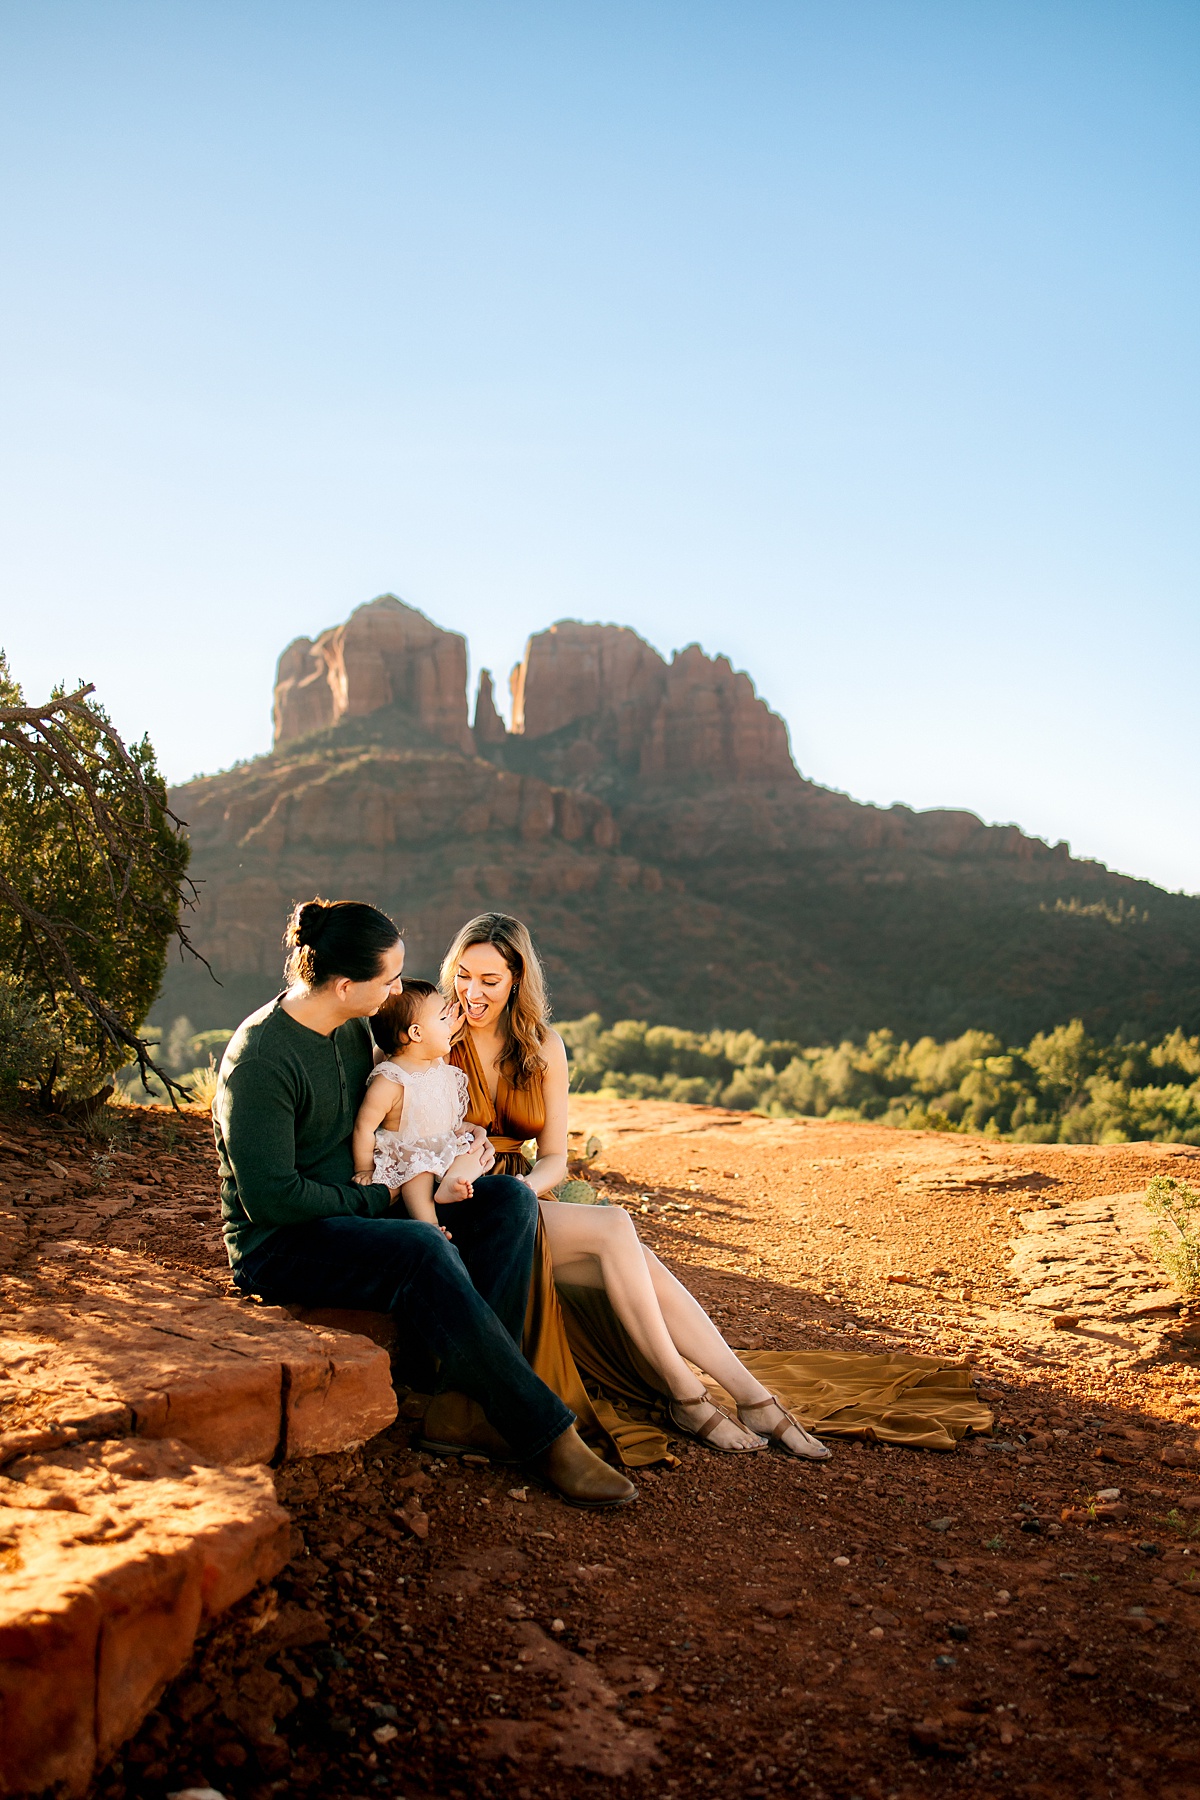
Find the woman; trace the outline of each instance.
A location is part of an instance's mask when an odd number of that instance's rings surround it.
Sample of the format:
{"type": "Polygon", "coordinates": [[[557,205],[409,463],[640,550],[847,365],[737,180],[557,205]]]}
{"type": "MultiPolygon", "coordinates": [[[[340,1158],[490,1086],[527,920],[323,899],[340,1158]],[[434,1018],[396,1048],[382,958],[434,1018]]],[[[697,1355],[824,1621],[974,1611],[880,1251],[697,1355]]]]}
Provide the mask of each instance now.
{"type": "Polygon", "coordinates": [[[563,1040],[549,1027],[542,969],[524,924],[504,914],[483,914],[466,924],[452,944],[442,966],[443,991],[458,998],[466,1027],[450,1055],[468,1077],[471,1093],[468,1121],[485,1126],[496,1153],[496,1171],[522,1175],[538,1197],[546,1242],[575,1360],[596,1383],[633,1400],[667,1396],[669,1416],[676,1428],[714,1449],[736,1454],[761,1450],[768,1442],[798,1458],[824,1461],[830,1454],[745,1367],[689,1292],[641,1242],[625,1209],[562,1204],[552,1194],[567,1175],[568,1064],[563,1040]],[[707,1372],[735,1401],[737,1417],[712,1400],[688,1362],[707,1372]],[[596,1305],[600,1289],[620,1324],[615,1331],[596,1305]],[[530,1169],[522,1145],[536,1138],[538,1156],[530,1169]]]}

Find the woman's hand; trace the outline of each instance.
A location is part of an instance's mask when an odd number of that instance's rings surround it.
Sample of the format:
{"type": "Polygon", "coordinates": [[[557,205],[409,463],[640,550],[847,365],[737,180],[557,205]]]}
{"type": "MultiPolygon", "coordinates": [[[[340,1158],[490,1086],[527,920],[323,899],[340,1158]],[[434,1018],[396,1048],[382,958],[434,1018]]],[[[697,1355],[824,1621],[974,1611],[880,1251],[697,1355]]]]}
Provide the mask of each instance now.
{"type": "Polygon", "coordinates": [[[462,1153],[464,1157],[471,1157],[473,1161],[477,1159],[476,1175],[486,1174],[494,1165],[496,1160],[496,1151],[487,1136],[485,1128],[477,1124],[472,1124],[467,1127],[467,1132],[472,1141],[470,1149],[462,1153]]]}

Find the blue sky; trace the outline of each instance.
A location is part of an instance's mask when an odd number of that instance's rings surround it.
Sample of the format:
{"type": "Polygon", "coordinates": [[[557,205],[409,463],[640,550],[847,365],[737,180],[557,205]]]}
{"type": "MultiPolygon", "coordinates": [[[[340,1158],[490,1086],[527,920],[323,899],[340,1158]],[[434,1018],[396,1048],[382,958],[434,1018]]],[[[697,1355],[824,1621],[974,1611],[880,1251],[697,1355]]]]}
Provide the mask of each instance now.
{"type": "Polygon", "coordinates": [[[665,652],[693,640],[729,654],[788,721],[801,770],[866,800],[970,807],[1174,888],[1200,889],[1197,402],[1200,11],[1193,4],[1015,3],[572,3],[289,4],[11,0],[0,11],[0,640],[28,693],[86,674],[126,731],[148,730],[174,780],[267,748],[273,662],[284,644],[390,589],[461,632],[502,681],[528,633],[564,616],[629,623],[665,652]]]}

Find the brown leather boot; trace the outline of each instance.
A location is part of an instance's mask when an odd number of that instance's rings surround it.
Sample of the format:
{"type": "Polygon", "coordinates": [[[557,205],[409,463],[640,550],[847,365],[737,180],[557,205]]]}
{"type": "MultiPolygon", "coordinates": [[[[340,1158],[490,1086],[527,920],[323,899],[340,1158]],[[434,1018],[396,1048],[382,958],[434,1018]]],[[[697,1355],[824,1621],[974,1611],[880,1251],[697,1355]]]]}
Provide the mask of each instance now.
{"type": "Polygon", "coordinates": [[[540,1458],[536,1466],[567,1503],[576,1507],[596,1509],[625,1506],[636,1502],[639,1492],[634,1484],[589,1449],[572,1426],[561,1435],[540,1458]]]}
{"type": "Polygon", "coordinates": [[[422,1421],[420,1432],[414,1441],[414,1448],[443,1456],[482,1455],[499,1464],[516,1464],[522,1460],[489,1422],[477,1402],[460,1393],[448,1391],[432,1397],[422,1421]]]}

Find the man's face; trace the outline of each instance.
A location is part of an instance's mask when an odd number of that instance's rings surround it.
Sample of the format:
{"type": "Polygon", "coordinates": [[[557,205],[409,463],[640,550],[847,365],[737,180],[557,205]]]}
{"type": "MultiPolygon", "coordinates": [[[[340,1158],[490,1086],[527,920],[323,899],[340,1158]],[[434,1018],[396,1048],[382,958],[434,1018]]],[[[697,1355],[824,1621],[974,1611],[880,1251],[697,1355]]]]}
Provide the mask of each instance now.
{"type": "Polygon", "coordinates": [[[376,1013],[392,993],[400,993],[403,989],[402,974],[405,957],[405,948],[402,940],[397,940],[395,946],[381,956],[377,975],[369,980],[360,982],[338,981],[339,996],[350,1017],[369,1017],[376,1013]]]}

